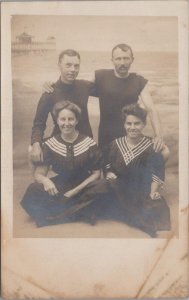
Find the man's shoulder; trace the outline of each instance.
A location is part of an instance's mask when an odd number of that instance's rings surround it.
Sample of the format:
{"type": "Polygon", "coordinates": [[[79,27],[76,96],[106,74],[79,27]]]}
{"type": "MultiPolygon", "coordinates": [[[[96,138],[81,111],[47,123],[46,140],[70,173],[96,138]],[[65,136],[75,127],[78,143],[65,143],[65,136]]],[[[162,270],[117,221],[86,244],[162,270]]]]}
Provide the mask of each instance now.
{"type": "MultiPolygon", "coordinates": [[[[90,81],[83,79],[75,79],[73,83],[73,87],[74,85],[78,86],[87,87],[92,83],[90,81]]],[[[62,89],[62,84],[60,80],[57,80],[52,86],[54,90],[58,89],[62,89]]]]}
{"type": "Polygon", "coordinates": [[[91,81],[84,79],[76,79],[75,82],[75,84],[83,86],[89,86],[93,83],[91,81]]]}
{"type": "Polygon", "coordinates": [[[135,79],[138,80],[147,80],[144,76],[135,72],[133,72],[129,73],[129,75],[130,77],[135,79]]]}
{"type": "Polygon", "coordinates": [[[52,98],[54,94],[54,90],[52,93],[44,92],[42,94],[39,101],[42,105],[42,103],[46,103],[50,101],[51,101],[52,98]]]}
{"type": "MultiPolygon", "coordinates": [[[[72,86],[74,90],[75,87],[81,89],[81,88],[84,89],[88,89],[92,86],[92,82],[88,81],[89,80],[79,79],[75,79],[75,81],[74,81],[72,86]]],[[[58,82],[55,82],[52,86],[54,90],[52,93],[50,93],[52,97],[57,91],[64,89],[64,85],[63,87],[60,81],[61,80],[56,81],[58,82]]]]}
{"type": "Polygon", "coordinates": [[[55,89],[56,91],[59,87],[59,80],[56,81],[56,82],[52,84],[53,92],[47,93],[49,92],[43,92],[40,99],[42,102],[47,102],[51,100],[55,93],[55,89]]]}
{"type": "Polygon", "coordinates": [[[76,85],[80,87],[86,88],[90,88],[94,83],[88,80],[84,79],[76,79],[75,82],[76,85]]]}
{"type": "Polygon", "coordinates": [[[112,69],[98,69],[100,70],[96,70],[95,73],[95,82],[97,83],[101,83],[108,80],[108,81],[113,79],[114,77],[114,70],[112,69]]]}
{"type": "Polygon", "coordinates": [[[57,81],[52,84],[53,89],[58,88],[60,88],[61,84],[61,82],[60,77],[57,81]]]}

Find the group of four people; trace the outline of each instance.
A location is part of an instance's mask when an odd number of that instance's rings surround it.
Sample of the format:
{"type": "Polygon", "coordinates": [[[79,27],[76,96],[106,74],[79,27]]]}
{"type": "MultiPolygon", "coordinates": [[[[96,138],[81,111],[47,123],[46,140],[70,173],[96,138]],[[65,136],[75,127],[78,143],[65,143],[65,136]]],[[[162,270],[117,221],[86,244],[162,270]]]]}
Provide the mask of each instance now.
{"type": "Polygon", "coordinates": [[[164,199],[160,196],[159,189],[164,180],[164,161],[169,157],[169,150],[163,142],[157,113],[148,90],[146,79],[134,73],[129,73],[129,69],[134,59],[131,47],[125,44],[119,44],[112,49],[112,61],[114,65],[114,70],[99,70],[95,72],[95,78],[92,82],[76,79],[79,72],[80,62],[80,54],[73,50],[65,50],[60,54],[58,63],[61,75],[59,80],[51,86],[47,85],[46,89],[50,93],[44,93],[39,101],[32,131],[32,145],[31,158],[35,166],[34,178],[36,182],[30,185],[22,199],[21,204],[28,214],[33,217],[38,227],[42,226],[80,220],[94,224],[99,219],[114,219],[125,222],[133,226],[140,228],[152,236],[156,236],[156,231],[162,229],[169,229],[169,210],[164,199]],[[100,106],[99,145],[92,139],[92,135],[87,108],[88,98],[91,95],[98,97],[100,106]],[[155,134],[155,140],[144,136],[142,132],[146,122],[147,111],[149,113],[155,134]],[[50,112],[55,125],[52,137],[45,141],[43,139],[47,118],[50,112]],[[47,176],[50,165],[57,176],[51,178],[47,176]],[[140,97],[146,110],[137,105],[140,97]],[[101,178],[101,168],[104,173],[104,179],[101,178]]]}

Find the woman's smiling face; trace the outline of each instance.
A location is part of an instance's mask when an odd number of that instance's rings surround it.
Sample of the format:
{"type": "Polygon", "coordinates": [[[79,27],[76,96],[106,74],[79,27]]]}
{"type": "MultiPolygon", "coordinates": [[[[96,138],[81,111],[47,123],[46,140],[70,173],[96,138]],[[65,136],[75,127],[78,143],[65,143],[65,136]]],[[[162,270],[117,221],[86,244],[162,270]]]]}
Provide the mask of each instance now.
{"type": "Polygon", "coordinates": [[[71,110],[67,109],[64,109],[60,111],[58,115],[57,122],[58,125],[60,130],[63,134],[70,134],[74,132],[75,130],[75,128],[78,123],[78,121],[75,115],[71,110]]]}
{"type": "Polygon", "coordinates": [[[142,136],[142,132],[145,126],[145,123],[139,118],[133,115],[128,115],[126,118],[124,125],[124,127],[126,131],[128,137],[132,139],[137,139],[142,136]]]}

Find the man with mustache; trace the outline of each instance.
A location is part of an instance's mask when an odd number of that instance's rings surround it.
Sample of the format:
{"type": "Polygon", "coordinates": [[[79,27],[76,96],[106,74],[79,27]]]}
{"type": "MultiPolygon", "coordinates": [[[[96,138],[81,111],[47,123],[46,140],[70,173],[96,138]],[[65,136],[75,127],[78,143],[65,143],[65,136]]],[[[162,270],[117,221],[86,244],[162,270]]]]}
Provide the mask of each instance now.
{"type": "Polygon", "coordinates": [[[132,48],[125,44],[118,44],[112,50],[112,61],[115,69],[110,70],[97,70],[95,73],[95,86],[99,98],[100,110],[99,141],[100,146],[108,144],[116,138],[124,135],[124,130],[121,117],[121,111],[124,106],[128,104],[137,103],[139,99],[140,99],[148,112],[156,138],[154,140],[154,146],[157,151],[163,148],[163,140],[161,136],[161,132],[159,118],[148,88],[147,81],[145,78],[135,73],[130,73],[129,71],[134,59],[132,48]]]}

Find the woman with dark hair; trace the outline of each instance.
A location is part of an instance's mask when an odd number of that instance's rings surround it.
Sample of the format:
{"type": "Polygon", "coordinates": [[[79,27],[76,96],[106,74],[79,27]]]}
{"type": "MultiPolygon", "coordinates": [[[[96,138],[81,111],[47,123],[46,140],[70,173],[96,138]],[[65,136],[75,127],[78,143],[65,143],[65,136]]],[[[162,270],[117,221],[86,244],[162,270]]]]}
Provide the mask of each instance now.
{"type": "Polygon", "coordinates": [[[100,154],[95,141],[91,138],[80,134],[76,128],[80,119],[81,111],[79,107],[69,101],[63,101],[55,103],[53,113],[60,130],[59,134],[45,141],[43,145],[43,162],[39,163],[34,173],[34,177],[36,182],[31,184],[28,188],[21,202],[22,206],[26,211],[35,221],[38,227],[71,221],[75,219],[75,214],[81,209],[92,203],[96,193],[91,188],[92,183],[96,181],[100,175],[100,154]],[[52,178],[47,177],[50,166],[57,175],[52,178]]]}
{"type": "MultiPolygon", "coordinates": [[[[106,214],[113,218],[117,218],[133,226],[138,227],[152,236],[156,236],[156,231],[161,230],[170,230],[170,220],[169,209],[164,199],[160,194],[160,190],[164,182],[165,171],[164,164],[164,160],[161,153],[154,151],[152,138],[143,135],[142,132],[146,124],[146,120],[147,112],[137,104],[125,106],[122,110],[122,113],[124,125],[126,131],[126,135],[113,141],[110,145],[106,168],[107,173],[106,176],[109,188],[115,195],[116,201],[107,207],[106,214]]],[[[166,145],[162,151],[163,151],[165,155],[169,152],[166,145]]]]}

